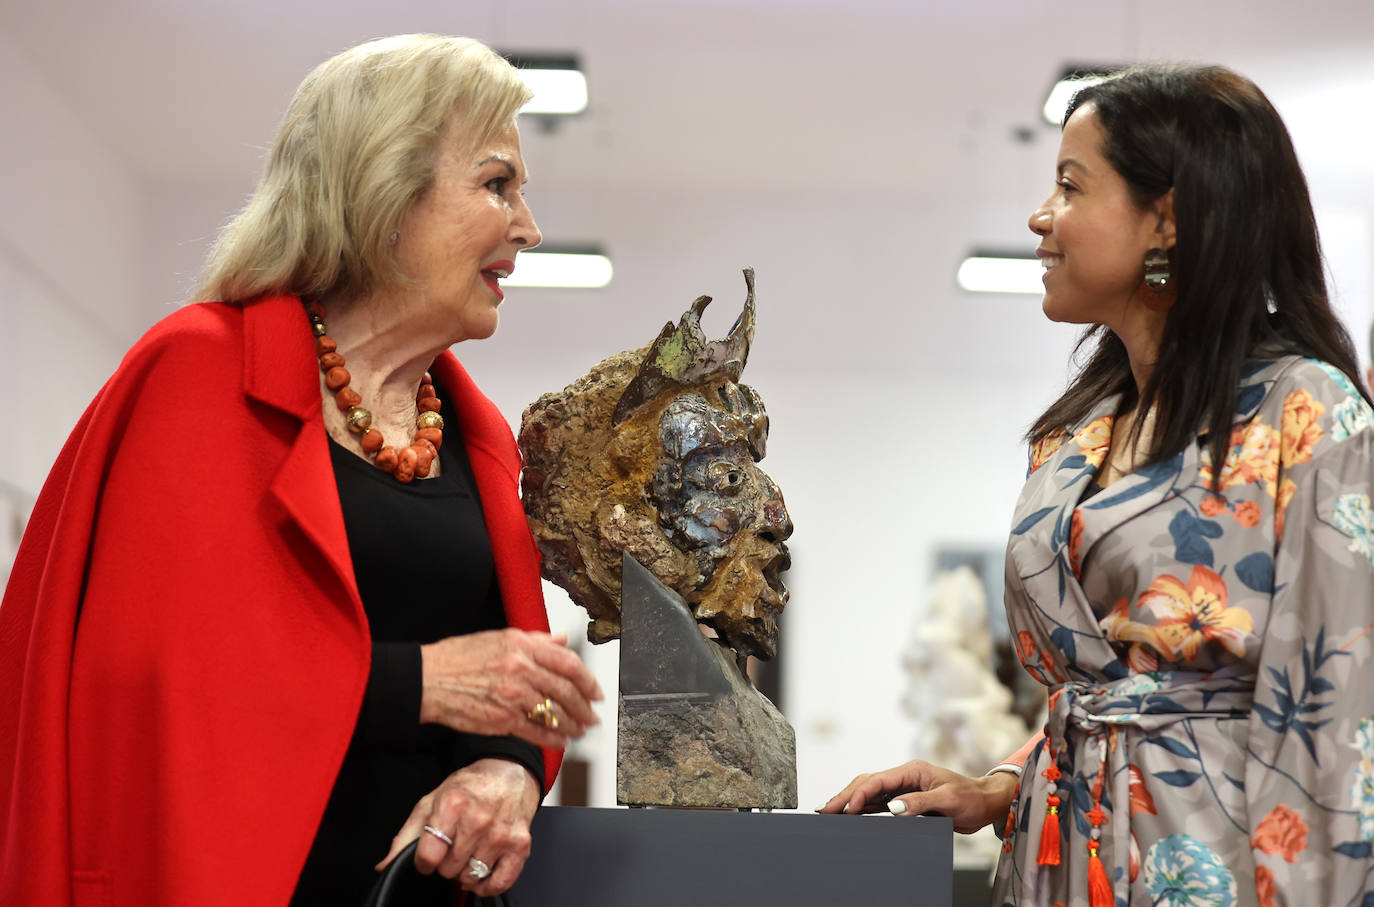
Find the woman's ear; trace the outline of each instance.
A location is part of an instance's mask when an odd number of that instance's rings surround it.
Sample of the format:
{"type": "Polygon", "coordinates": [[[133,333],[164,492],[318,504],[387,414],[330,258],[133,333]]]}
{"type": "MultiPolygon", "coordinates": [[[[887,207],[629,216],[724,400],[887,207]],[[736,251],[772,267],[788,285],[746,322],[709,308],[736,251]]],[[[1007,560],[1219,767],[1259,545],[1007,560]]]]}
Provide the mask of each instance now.
{"type": "Polygon", "coordinates": [[[1155,237],[1157,241],[1156,247],[1171,251],[1176,243],[1176,224],[1174,212],[1174,192],[1172,188],[1155,201],[1152,206],[1156,217],[1155,237]]]}

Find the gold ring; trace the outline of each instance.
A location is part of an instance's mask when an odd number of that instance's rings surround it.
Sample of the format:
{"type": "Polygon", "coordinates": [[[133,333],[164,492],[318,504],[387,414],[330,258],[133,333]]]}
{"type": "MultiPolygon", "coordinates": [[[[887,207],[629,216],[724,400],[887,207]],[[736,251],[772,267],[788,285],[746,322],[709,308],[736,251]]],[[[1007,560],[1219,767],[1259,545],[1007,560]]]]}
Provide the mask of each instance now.
{"type": "Polygon", "coordinates": [[[553,709],[553,704],[550,698],[545,698],[542,702],[538,703],[526,713],[529,720],[541,723],[550,730],[556,730],[559,725],[559,720],[553,709]]]}

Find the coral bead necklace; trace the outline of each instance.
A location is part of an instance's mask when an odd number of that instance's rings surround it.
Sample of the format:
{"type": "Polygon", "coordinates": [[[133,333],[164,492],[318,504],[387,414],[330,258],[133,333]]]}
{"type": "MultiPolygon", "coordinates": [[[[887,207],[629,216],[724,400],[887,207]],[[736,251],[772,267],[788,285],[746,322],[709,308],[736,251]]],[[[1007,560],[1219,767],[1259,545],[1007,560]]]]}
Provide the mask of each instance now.
{"type": "Polygon", "coordinates": [[[344,414],[349,431],[360,435],[360,447],[377,467],[389,473],[399,482],[409,483],[416,477],[428,477],[442,443],[443,418],[440,414],[441,404],[429,373],[424,374],[416,398],[418,413],[412,444],[401,449],[386,445],[381,433],[372,426],[372,413],[362,405],[361,395],[349,387],[351,376],[345,367],[345,358],[337,352],[337,343],[327,336],[324,305],[315,300],[305,301],[305,307],[311,321],[317,355],[326,386],[334,396],[335,403],[344,414]]]}

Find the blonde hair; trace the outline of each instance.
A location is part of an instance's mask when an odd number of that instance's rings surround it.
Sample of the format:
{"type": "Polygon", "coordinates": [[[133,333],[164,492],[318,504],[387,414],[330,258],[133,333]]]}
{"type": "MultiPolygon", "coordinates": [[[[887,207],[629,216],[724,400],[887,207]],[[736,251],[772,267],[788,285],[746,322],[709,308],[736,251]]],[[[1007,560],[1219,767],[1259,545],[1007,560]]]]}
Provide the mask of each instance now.
{"type": "Polygon", "coordinates": [[[531,93],[512,65],[485,45],[470,38],[417,34],[378,39],[350,49],[319,65],[299,86],[287,110],[262,179],[244,208],[224,226],[209,252],[195,298],[240,302],[267,292],[292,292],[302,295],[338,294],[348,297],[409,282],[396,263],[391,238],[411,204],[432,184],[438,143],[451,122],[473,149],[509,127],[531,93]]]}

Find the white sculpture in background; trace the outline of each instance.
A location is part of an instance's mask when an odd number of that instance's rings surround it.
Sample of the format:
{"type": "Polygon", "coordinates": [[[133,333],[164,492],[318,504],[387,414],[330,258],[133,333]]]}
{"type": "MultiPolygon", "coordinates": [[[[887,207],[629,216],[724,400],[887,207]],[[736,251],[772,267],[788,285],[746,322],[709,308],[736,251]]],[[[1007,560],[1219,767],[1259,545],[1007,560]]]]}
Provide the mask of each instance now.
{"type": "MultiPolygon", "coordinates": [[[[937,575],[925,611],[914,628],[902,657],[911,679],[902,705],[914,719],[917,727],[913,756],[970,776],[979,776],[1021,746],[1030,735],[1030,728],[1012,711],[1013,693],[996,678],[988,620],[987,599],[977,574],[966,565],[937,575]]],[[[995,864],[1001,844],[990,827],[972,836],[955,835],[955,863],[962,866],[995,864]]]]}

